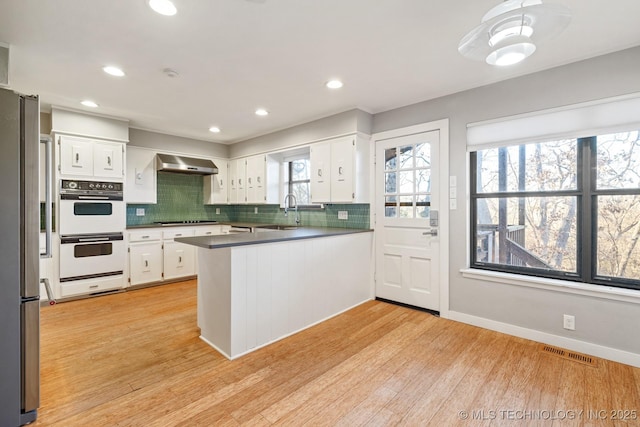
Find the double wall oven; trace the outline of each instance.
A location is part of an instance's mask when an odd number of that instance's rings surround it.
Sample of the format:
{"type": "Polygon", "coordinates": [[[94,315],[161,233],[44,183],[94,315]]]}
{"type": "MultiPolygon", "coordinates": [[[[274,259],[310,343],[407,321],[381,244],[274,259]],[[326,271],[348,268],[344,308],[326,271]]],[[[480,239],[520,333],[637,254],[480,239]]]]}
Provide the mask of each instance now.
{"type": "Polygon", "coordinates": [[[123,186],[122,182],[83,181],[62,179],[60,183],[60,216],[59,221],[60,243],[60,279],[61,283],[90,279],[102,278],[112,276],[122,276],[126,259],[126,248],[123,235],[126,224],[126,209],[123,197],[123,186]]]}

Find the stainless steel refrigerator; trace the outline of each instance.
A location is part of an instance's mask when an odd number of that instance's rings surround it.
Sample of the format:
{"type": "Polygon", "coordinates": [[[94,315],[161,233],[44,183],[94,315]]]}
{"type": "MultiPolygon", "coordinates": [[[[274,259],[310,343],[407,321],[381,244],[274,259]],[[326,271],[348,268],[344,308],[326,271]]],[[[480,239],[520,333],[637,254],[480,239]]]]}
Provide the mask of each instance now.
{"type": "Polygon", "coordinates": [[[35,421],[39,404],[39,355],[40,351],[39,310],[39,240],[40,224],[39,211],[40,207],[39,188],[39,102],[37,97],[23,96],[6,89],[0,89],[0,297],[0,427],[18,426],[35,421]]]}

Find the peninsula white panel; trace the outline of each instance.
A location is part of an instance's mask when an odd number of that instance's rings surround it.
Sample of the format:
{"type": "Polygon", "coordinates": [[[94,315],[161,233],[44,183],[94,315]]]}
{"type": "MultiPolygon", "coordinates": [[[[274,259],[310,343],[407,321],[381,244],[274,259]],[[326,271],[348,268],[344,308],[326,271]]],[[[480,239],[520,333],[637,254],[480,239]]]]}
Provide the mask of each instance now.
{"type": "Polygon", "coordinates": [[[199,319],[202,339],[231,359],[235,358],[309,327],[373,298],[373,285],[370,273],[372,253],[372,233],[357,233],[353,234],[215,249],[198,248],[198,298],[199,319]]]}

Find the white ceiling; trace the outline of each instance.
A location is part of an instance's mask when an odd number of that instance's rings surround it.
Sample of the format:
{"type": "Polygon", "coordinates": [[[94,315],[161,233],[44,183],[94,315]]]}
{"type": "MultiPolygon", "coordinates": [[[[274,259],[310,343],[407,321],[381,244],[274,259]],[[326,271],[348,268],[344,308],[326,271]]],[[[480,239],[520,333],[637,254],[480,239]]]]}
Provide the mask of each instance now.
{"type": "Polygon", "coordinates": [[[375,113],[634,46],[640,45],[640,0],[559,0],[573,11],[573,21],[562,34],[538,47],[538,51],[522,64],[502,69],[465,59],[456,51],[459,42],[499,0],[174,0],[179,14],[169,18],[150,11],[145,0],[1,0],[0,41],[10,45],[10,86],[18,92],[40,94],[43,105],[56,105],[129,119],[132,127],[222,143],[235,142],[355,108],[375,113]],[[126,71],[125,78],[114,78],[101,71],[104,65],[118,65],[126,71]],[[323,84],[331,78],[341,78],[346,85],[341,89],[330,91],[323,84]],[[91,110],[78,104],[84,99],[92,99],[101,106],[91,110]],[[253,113],[259,106],[271,111],[268,117],[258,117],[253,113]],[[180,77],[170,78],[161,71],[167,67],[175,69],[180,77]],[[209,133],[208,128],[215,125],[223,130],[218,134],[209,133]]]}

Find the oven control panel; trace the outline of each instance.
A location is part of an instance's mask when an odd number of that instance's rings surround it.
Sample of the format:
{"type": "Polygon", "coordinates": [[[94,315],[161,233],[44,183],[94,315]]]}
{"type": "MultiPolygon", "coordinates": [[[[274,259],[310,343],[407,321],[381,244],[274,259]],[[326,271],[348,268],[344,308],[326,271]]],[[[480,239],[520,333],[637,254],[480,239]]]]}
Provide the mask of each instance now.
{"type": "Polygon", "coordinates": [[[65,180],[61,180],[60,187],[60,198],[63,200],[82,200],[86,199],[105,200],[123,200],[123,185],[121,182],[91,181],[65,180]]]}
{"type": "Polygon", "coordinates": [[[62,180],[61,185],[61,190],[92,191],[118,191],[123,192],[123,184],[120,182],[104,182],[88,181],[66,180],[62,180]]]}

